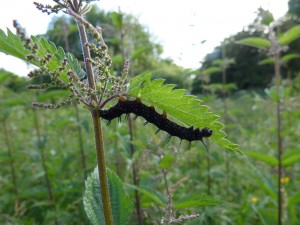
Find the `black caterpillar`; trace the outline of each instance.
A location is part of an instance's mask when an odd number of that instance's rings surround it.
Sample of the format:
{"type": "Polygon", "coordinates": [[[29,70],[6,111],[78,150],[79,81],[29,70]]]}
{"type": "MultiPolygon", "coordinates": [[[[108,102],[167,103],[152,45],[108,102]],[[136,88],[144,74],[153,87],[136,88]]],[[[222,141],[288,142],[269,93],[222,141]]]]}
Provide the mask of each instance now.
{"type": "Polygon", "coordinates": [[[170,134],[169,140],[173,136],[177,136],[182,140],[184,139],[190,142],[194,141],[199,140],[205,145],[203,141],[203,137],[210,137],[212,134],[212,130],[208,128],[198,129],[193,129],[193,127],[187,128],[179,125],[167,119],[165,115],[160,114],[155,111],[154,107],[144,105],[138,100],[119,100],[117,104],[107,110],[99,110],[99,114],[103,119],[108,120],[108,125],[114,118],[121,118],[122,114],[126,114],[127,118],[130,113],[135,113],[136,117],[141,116],[147,121],[143,124],[151,123],[159,128],[156,134],[161,130],[165,131],[170,134]]]}

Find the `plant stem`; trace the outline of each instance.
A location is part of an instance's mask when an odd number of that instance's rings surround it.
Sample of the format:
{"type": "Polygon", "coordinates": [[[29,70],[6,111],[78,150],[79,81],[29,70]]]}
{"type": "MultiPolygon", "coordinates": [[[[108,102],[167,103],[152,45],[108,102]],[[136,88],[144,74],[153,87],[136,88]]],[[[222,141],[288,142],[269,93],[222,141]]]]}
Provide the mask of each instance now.
{"type": "Polygon", "coordinates": [[[281,107],[280,86],[281,81],[280,68],[280,55],[281,54],[277,53],[274,55],[275,61],[275,78],[277,94],[276,110],[277,120],[277,138],[278,158],[278,181],[277,179],[278,187],[278,225],[282,225],[282,191],[283,193],[281,181],[283,169],[282,166],[282,156],[283,150],[282,146],[281,125],[282,121],[281,114],[281,107]]]}
{"type": "MultiPolygon", "coordinates": [[[[53,204],[53,208],[55,211],[55,202],[51,184],[46,163],[46,159],[44,150],[44,146],[43,146],[41,137],[39,123],[38,116],[35,110],[36,109],[33,109],[34,117],[34,124],[36,132],[38,148],[39,151],[40,149],[41,157],[41,161],[44,174],[44,178],[46,183],[48,194],[49,201],[53,204]]],[[[55,225],[59,224],[58,223],[57,219],[55,216],[54,221],[55,225]]]]}
{"type": "Polygon", "coordinates": [[[162,171],[163,175],[166,188],[167,195],[169,196],[170,194],[169,186],[168,183],[166,175],[167,175],[167,171],[164,169],[162,169],[162,171]]]}
{"type": "MultiPolygon", "coordinates": [[[[79,30],[81,44],[83,53],[84,61],[87,77],[89,88],[94,89],[95,89],[95,83],[93,69],[92,65],[90,61],[91,57],[90,51],[88,46],[86,45],[88,42],[86,31],[84,25],[77,21],[77,25],[79,30]]],[[[94,95],[92,98],[93,98],[93,100],[97,100],[97,96],[94,95]]],[[[96,102],[98,101],[94,101],[96,102]]]]}
{"type": "MultiPolygon", "coordinates": [[[[140,202],[140,198],[138,190],[135,190],[136,214],[137,212],[138,225],[142,225],[143,224],[142,213],[140,202]]],[[[125,36],[125,32],[122,25],[120,28],[120,46],[122,58],[122,66],[124,69],[125,63],[125,56],[126,58],[124,39],[125,36]]],[[[130,115],[128,117],[128,124],[130,135],[130,147],[131,155],[132,159],[135,152],[135,148],[133,144],[134,137],[133,136],[133,128],[132,119],[130,115]]],[[[133,182],[136,187],[140,186],[139,185],[139,176],[137,166],[135,161],[133,161],[132,164],[133,182]]],[[[121,11],[119,7],[119,14],[121,14],[121,11]]]]}
{"type": "Polygon", "coordinates": [[[209,146],[207,146],[206,158],[207,164],[207,195],[210,195],[211,193],[211,182],[210,167],[211,169],[210,159],[209,146]]]}
{"type": "MultiPolygon", "coordinates": [[[[92,109],[91,114],[93,123],[95,143],[97,158],[98,169],[100,185],[102,202],[105,221],[107,225],[113,225],[113,219],[110,200],[109,198],[108,181],[107,177],[105,160],[104,145],[103,135],[100,116],[99,117],[98,109],[92,109]]],[[[95,90],[95,83],[92,65],[90,61],[91,57],[89,47],[85,44],[88,43],[87,36],[85,28],[83,24],[77,20],[77,25],[79,30],[81,45],[82,47],[85,66],[89,88],[95,90]]],[[[97,96],[93,95],[91,100],[95,103],[99,102],[98,101],[97,96]]]]}
{"type": "MultiPolygon", "coordinates": [[[[226,61],[226,55],[225,40],[222,44],[222,62],[223,60],[222,69],[222,92],[223,96],[222,101],[223,99],[224,120],[224,124],[226,127],[228,115],[226,97],[226,90],[225,86],[227,81],[226,72],[226,66],[227,68],[226,61]]],[[[228,152],[227,150],[225,154],[226,176],[226,196],[229,196],[230,175],[230,168],[228,152]]]]}
{"type": "MultiPolygon", "coordinates": [[[[83,137],[82,133],[82,129],[80,125],[80,116],[79,109],[77,103],[74,103],[75,112],[76,114],[77,128],[79,145],[81,162],[83,172],[83,176],[84,180],[87,178],[86,165],[86,157],[84,151],[83,137]]],[[[70,47],[68,38],[69,32],[68,33],[69,26],[67,22],[65,20],[63,23],[62,31],[63,39],[65,46],[65,48],[66,52],[70,52],[70,47]]]]}
{"type": "Polygon", "coordinates": [[[66,21],[64,21],[63,24],[62,31],[63,39],[65,46],[64,45],[66,52],[70,52],[70,50],[68,38],[68,31],[69,27],[66,21]]]}
{"type": "Polygon", "coordinates": [[[41,137],[39,125],[38,116],[35,110],[33,108],[34,118],[34,123],[36,132],[38,148],[40,151],[41,155],[41,159],[42,167],[44,172],[44,176],[48,192],[48,196],[50,201],[52,202],[53,200],[53,195],[52,188],[49,177],[48,172],[47,166],[45,161],[46,159],[43,146],[42,147],[42,142],[41,137]]]}
{"type": "Polygon", "coordinates": [[[10,142],[9,135],[10,137],[7,125],[6,120],[4,120],[2,121],[4,128],[4,135],[5,141],[7,148],[7,153],[10,159],[10,167],[12,178],[13,186],[13,190],[16,196],[16,203],[18,203],[18,195],[17,178],[16,173],[15,171],[13,154],[12,155],[13,150],[10,142]]]}
{"type": "MultiPolygon", "coordinates": [[[[211,184],[212,182],[210,174],[211,165],[210,161],[209,144],[208,139],[206,145],[207,146],[206,150],[207,150],[205,155],[207,164],[207,194],[210,195],[211,191],[211,184]]],[[[202,69],[201,67],[200,69],[200,76],[202,76],[203,76],[203,78],[201,77],[201,92],[203,96],[205,93],[205,91],[203,87],[204,87],[204,76],[202,69]]]]}
{"type": "Polygon", "coordinates": [[[85,180],[87,176],[86,171],[86,157],[84,151],[83,139],[81,126],[79,125],[80,123],[80,117],[78,105],[75,102],[75,104],[76,118],[78,124],[77,126],[78,138],[80,151],[81,159],[82,168],[84,177],[84,181],[85,180]]]}
{"type": "Polygon", "coordinates": [[[94,110],[91,112],[93,121],[94,133],[96,149],[97,156],[98,170],[100,183],[101,195],[102,202],[104,215],[105,219],[106,225],[114,225],[113,220],[111,206],[109,195],[108,182],[107,183],[106,165],[105,161],[104,144],[103,135],[100,117],[98,113],[98,110],[94,110]]]}
{"type": "MultiPolygon", "coordinates": [[[[138,224],[140,225],[144,224],[141,222],[143,221],[142,216],[141,208],[140,203],[140,199],[139,195],[138,190],[135,190],[136,211],[137,212],[138,224]]],[[[133,143],[133,126],[131,117],[129,114],[128,118],[128,122],[130,134],[130,145],[131,157],[133,158],[134,153],[135,151],[133,143]]],[[[139,186],[139,178],[136,164],[133,160],[132,164],[133,180],[134,185],[137,187],[139,186]]]]}

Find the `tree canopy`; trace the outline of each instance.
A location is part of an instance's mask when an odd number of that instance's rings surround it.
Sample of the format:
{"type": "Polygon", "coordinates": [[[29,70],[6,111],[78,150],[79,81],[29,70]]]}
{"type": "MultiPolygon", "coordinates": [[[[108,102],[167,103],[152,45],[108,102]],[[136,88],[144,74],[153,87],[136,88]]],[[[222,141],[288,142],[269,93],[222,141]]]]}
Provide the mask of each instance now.
{"type": "MultiPolygon", "coordinates": [[[[264,36],[264,34],[256,29],[254,23],[260,22],[266,25],[272,22],[274,19],[270,11],[259,8],[256,17],[252,23],[236,34],[230,37],[225,38],[223,43],[225,43],[224,49],[225,49],[226,58],[231,58],[235,60],[235,64],[230,65],[227,69],[227,82],[236,84],[238,90],[243,89],[263,89],[271,84],[273,75],[274,73],[272,64],[259,65],[259,62],[268,57],[267,52],[259,49],[251,48],[247,46],[237,44],[236,42],[242,39],[252,37],[264,36]]],[[[201,69],[204,70],[214,65],[214,61],[222,58],[222,45],[220,45],[215,48],[213,52],[206,55],[201,69]]],[[[300,68],[298,60],[292,60],[287,62],[282,73],[284,78],[288,76],[292,78],[296,76],[300,68]]],[[[279,36],[283,33],[299,23],[292,18],[284,20],[277,30],[279,36]]],[[[300,53],[300,39],[292,42],[286,54],[295,53],[300,53]]],[[[221,83],[222,81],[221,71],[210,74],[210,79],[211,83],[221,83]]],[[[200,92],[200,81],[196,78],[193,85],[193,92],[200,92]]]]}
{"type": "MultiPolygon", "coordinates": [[[[164,78],[168,81],[176,83],[180,87],[189,88],[190,82],[189,78],[191,71],[177,65],[170,59],[162,59],[163,47],[155,41],[155,39],[149,32],[146,26],[139,23],[138,18],[132,15],[119,12],[106,12],[94,6],[86,15],[87,20],[91,22],[93,25],[101,27],[104,39],[109,48],[113,63],[112,72],[119,74],[122,70],[124,60],[130,59],[130,76],[135,76],[142,73],[151,72],[155,78],[156,77],[164,78]]],[[[64,47],[69,52],[78,58],[82,60],[81,49],[78,38],[76,25],[75,21],[63,16],[64,17],[57,17],[53,19],[46,34],[47,39],[52,41],[58,45],[64,47]]]]}

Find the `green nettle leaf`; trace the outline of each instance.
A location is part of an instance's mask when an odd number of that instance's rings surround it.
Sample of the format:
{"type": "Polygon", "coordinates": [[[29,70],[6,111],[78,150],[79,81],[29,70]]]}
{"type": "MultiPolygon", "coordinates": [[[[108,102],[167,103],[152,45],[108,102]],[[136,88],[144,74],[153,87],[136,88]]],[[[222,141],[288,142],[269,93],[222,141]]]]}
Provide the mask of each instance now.
{"type": "Polygon", "coordinates": [[[273,199],[276,199],[277,197],[276,193],[277,193],[276,187],[271,177],[267,175],[261,170],[256,167],[249,162],[247,162],[247,163],[249,167],[253,172],[254,174],[252,175],[255,180],[256,180],[256,184],[258,184],[259,185],[261,189],[265,190],[273,199]]]}
{"type": "MultiPolygon", "coordinates": [[[[70,70],[74,71],[78,76],[79,78],[83,78],[85,75],[85,73],[79,64],[77,59],[72,56],[72,55],[68,53],[66,54],[61,46],[57,48],[53,42],[49,42],[44,38],[43,37],[39,39],[31,35],[31,39],[39,46],[38,52],[38,56],[43,57],[47,54],[51,54],[52,56],[51,60],[50,61],[46,66],[50,71],[58,71],[60,66],[62,62],[66,57],[67,61],[68,59],[66,69],[62,72],[60,77],[64,80],[67,80],[67,72],[70,70]]],[[[35,65],[38,66],[40,65],[35,65]]]]}
{"type": "Polygon", "coordinates": [[[270,23],[274,21],[274,17],[273,17],[272,13],[268,12],[265,12],[263,15],[263,17],[261,23],[265,25],[270,25],[270,23]]]}
{"type": "Polygon", "coordinates": [[[299,153],[285,158],[283,160],[283,165],[287,167],[288,166],[290,166],[300,161],[300,155],[299,153]]]}
{"type": "Polygon", "coordinates": [[[25,99],[17,97],[18,98],[13,97],[11,98],[1,99],[0,102],[0,106],[4,108],[5,107],[11,107],[24,105],[28,104],[28,100],[27,102],[25,99]]]}
{"type": "Polygon", "coordinates": [[[238,41],[237,43],[239,44],[255,47],[261,49],[267,49],[271,47],[272,45],[270,41],[266,39],[258,37],[254,37],[252,38],[246,38],[238,41]]]}
{"type": "Polygon", "coordinates": [[[295,26],[284,33],[279,39],[279,43],[282,45],[287,45],[289,44],[300,37],[300,25],[296,26],[295,26]]]}
{"type": "MultiPolygon", "coordinates": [[[[46,68],[52,71],[59,71],[59,67],[61,67],[62,62],[65,58],[68,60],[67,65],[65,70],[61,72],[60,78],[66,81],[67,79],[67,72],[70,70],[74,71],[78,76],[79,78],[83,78],[86,74],[79,64],[76,58],[74,58],[71,54],[67,53],[67,55],[61,47],[57,48],[54,43],[51,42],[42,37],[43,38],[37,38],[31,35],[31,40],[38,45],[38,49],[37,54],[39,57],[44,58],[48,54],[52,55],[51,61],[46,64],[46,68]]],[[[4,31],[0,29],[0,52],[13,56],[29,63],[38,67],[42,66],[39,61],[28,60],[26,56],[32,54],[24,46],[22,40],[18,36],[14,34],[8,29],[6,35],[4,31]]]]}
{"type": "Polygon", "coordinates": [[[278,159],[273,156],[264,154],[264,153],[257,152],[251,151],[244,151],[244,154],[251,157],[268,164],[272,166],[277,166],[278,164],[278,159]]]}
{"type": "MultiPolygon", "coordinates": [[[[257,213],[260,219],[262,225],[266,225],[275,224],[277,223],[277,218],[273,215],[276,215],[277,211],[274,209],[270,209],[262,207],[256,209],[256,213],[257,213]]],[[[251,207],[255,208],[255,205],[252,204],[251,207]]]]}
{"type": "Polygon", "coordinates": [[[141,55],[152,49],[152,46],[147,46],[145,47],[141,47],[137,49],[133,52],[132,51],[131,58],[133,60],[138,59],[141,55]]]}
{"type": "Polygon", "coordinates": [[[235,64],[235,60],[231,58],[226,58],[224,59],[218,59],[213,61],[213,65],[215,65],[221,67],[227,67],[231,64],[235,64]]]}
{"type": "Polygon", "coordinates": [[[120,54],[116,54],[112,59],[113,65],[122,65],[123,60],[123,56],[120,54]]]}
{"type": "Polygon", "coordinates": [[[298,192],[292,196],[289,197],[288,202],[289,206],[300,202],[300,192],[298,192]]]}
{"type": "Polygon", "coordinates": [[[279,100],[284,98],[284,88],[281,86],[279,90],[279,94],[277,91],[277,90],[275,86],[272,87],[268,89],[265,89],[265,92],[273,102],[278,102],[279,100]]]}
{"type": "Polygon", "coordinates": [[[162,159],[160,161],[158,165],[160,168],[165,169],[169,169],[174,165],[174,161],[176,161],[176,158],[172,155],[164,155],[162,159]]]}
{"type": "Polygon", "coordinates": [[[300,155],[300,148],[295,148],[297,149],[289,149],[284,152],[282,156],[282,159],[285,160],[288,158],[293,157],[297,155],[300,155]]]}
{"type": "Polygon", "coordinates": [[[228,83],[224,85],[222,84],[223,85],[223,89],[228,90],[236,90],[237,88],[236,84],[234,83],[228,83]]]}
{"type": "Polygon", "coordinates": [[[41,102],[44,101],[51,99],[55,99],[66,98],[69,96],[69,92],[66,90],[50,90],[52,91],[48,91],[44,93],[43,93],[37,97],[37,101],[41,102]]]}
{"type": "Polygon", "coordinates": [[[290,61],[291,60],[300,58],[300,54],[294,53],[290,53],[292,54],[287,54],[281,57],[281,63],[286,63],[290,61]]]}
{"type": "Polygon", "coordinates": [[[1,69],[0,70],[0,84],[5,82],[6,80],[7,79],[11,77],[12,77],[12,73],[4,71],[1,69]]]}
{"type": "Polygon", "coordinates": [[[186,90],[180,89],[173,89],[176,85],[163,85],[164,81],[163,79],[151,80],[151,74],[144,74],[136,77],[131,80],[128,95],[133,97],[140,98],[142,102],[155,107],[155,108],[166,112],[168,116],[175,119],[188,127],[200,128],[209,127],[213,132],[211,139],[221,146],[230,151],[242,154],[242,152],[238,149],[238,145],[230,142],[229,140],[225,139],[226,134],[222,130],[224,126],[217,119],[220,117],[209,111],[209,107],[204,105],[199,105],[202,101],[194,98],[196,96],[186,95],[185,96],[186,90]]]}
{"type": "Polygon", "coordinates": [[[8,28],[7,31],[7,36],[4,31],[0,29],[0,51],[6,54],[11,55],[20,59],[26,61],[26,55],[30,54],[30,52],[26,49],[25,49],[21,40],[18,36],[13,34],[8,28]]]}
{"type": "Polygon", "coordinates": [[[166,201],[162,201],[162,199],[153,193],[153,189],[152,191],[150,191],[144,188],[138,187],[134,185],[128,184],[126,184],[127,187],[138,191],[140,193],[149,198],[154,202],[159,205],[164,206],[166,206],[166,201]]]}
{"type": "Polygon", "coordinates": [[[206,69],[201,72],[205,75],[210,75],[210,74],[222,72],[221,68],[219,67],[210,67],[206,69]]]}
{"type": "Polygon", "coordinates": [[[222,202],[213,198],[209,196],[201,195],[197,194],[199,195],[193,195],[181,200],[177,201],[174,205],[176,209],[184,209],[192,207],[200,207],[213,206],[221,204],[222,202]]]}
{"type": "MultiPolygon", "coordinates": [[[[287,54],[281,57],[281,63],[284,63],[282,64],[289,62],[291,60],[295,59],[300,58],[300,54],[294,53],[290,53],[292,54],[287,54]]],[[[272,57],[268,58],[262,60],[258,63],[259,65],[274,64],[275,62],[274,58],[272,57]]]]}
{"type": "Polygon", "coordinates": [[[258,65],[261,65],[274,64],[275,62],[274,58],[270,57],[271,58],[267,58],[262,60],[258,62],[258,65]]]}
{"type": "Polygon", "coordinates": [[[220,66],[224,63],[222,59],[218,59],[213,61],[213,65],[220,66]]]}
{"type": "Polygon", "coordinates": [[[121,29],[123,26],[123,15],[121,13],[113,12],[112,12],[110,16],[111,16],[113,23],[118,29],[121,29]]]}
{"type": "MultiPolygon", "coordinates": [[[[133,205],[129,197],[125,191],[122,181],[118,177],[114,172],[107,168],[110,198],[114,224],[119,224],[126,225],[129,221],[132,213],[133,205]]],[[[98,169],[97,166],[87,179],[85,185],[86,187],[84,195],[83,200],[85,211],[90,221],[94,225],[105,225],[105,221],[103,213],[101,195],[101,191],[99,181],[98,169]]]]}
{"type": "Polygon", "coordinates": [[[106,42],[107,44],[120,45],[121,42],[119,38],[109,38],[111,39],[107,39],[106,42]]]}

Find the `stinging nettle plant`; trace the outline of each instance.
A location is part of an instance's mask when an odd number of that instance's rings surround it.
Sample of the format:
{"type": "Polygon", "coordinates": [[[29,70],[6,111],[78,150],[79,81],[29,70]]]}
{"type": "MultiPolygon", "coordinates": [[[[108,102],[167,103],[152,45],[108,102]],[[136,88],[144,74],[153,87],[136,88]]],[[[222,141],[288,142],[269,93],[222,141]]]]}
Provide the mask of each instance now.
{"type": "MultiPolygon", "coordinates": [[[[285,16],[275,20],[274,19],[272,13],[265,13],[257,22],[253,24],[254,29],[261,32],[262,37],[252,37],[243,39],[236,42],[239,44],[245,45],[259,49],[266,52],[269,56],[269,57],[259,62],[259,65],[273,64],[274,68],[274,88],[267,92],[276,105],[276,111],[277,143],[277,159],[272,157],[273,161],[272,164],[277,166],[277,193],[278,221],[278,225],[285,224],[284,211],[284,191],[282,182],[285,166],[288,166],[290,162],[284,160],[283,129],[282,130],[283,124],[282,113],[284,110],[283,102],[285,101],[284,96],[284,88],[282,82],[282,78],[281,71],[282,65],[290,60],[299,58],[300,55],[295,53],[283,54],[285,52],[289,49],[289,45],[294,41],[300,37],[300,26],[298,25],[294,26],[283,33],[280,32],[280,26],[285,22],[289,20],[295,20],[298,19],[290,16],[285,16]]],[[[252,154],[249,155],[259,156],[256,153],[252,154]]]]}
{"type": "MultiPolygon", "coordinates": [[[[202,101],[197,99],[193,96],[186,95],[186,90],[174,89],[175,85],[164,85],[164,79],[151,80],[151,74],[139,75],[127,82],[127,78],[129,67],[129,61],[124,62],[124,68],[120,76],[113,76],[111,72],[111,59],[108,53],[108,48],[103,39],[101,28],[95,27],[83,18],[84,14],[90,9],[89,3],[93,1],[71,0],[53,0],[55,4],[53,6],[34,3],[38,9],[47,14],[55,13],[62,11],[76,20],[80,37],[84,62],[84,69],[71,54],[67,53],[60,47],[42,37],[38,38],[33,36],[27,37],[24,31],[15,20],[13,25],[16,29],[16,36],[8,29],[6,33],[0,29],[0,51],[25,61],[39,68],[28,74],[32,82],[27,88],[32,89],[42,89],[55,88],[68,90],[70,94],[62,103],[52,104],[37,102],[31,103],[35,107],[50,109],[57,109],[72,103],[81,104],[90,111],[92,119],[97,160],[97,167],[86,181],[86,190],[83,198],[86,212],[92,224],[121,225],[129,223],[132,209],[132,204],[123,186],[122,182],[115,173],[106,167],[104,143],[101,113],[112,99],[119,99],[119,102],[126,101],[136,101],[144,103],[144,109],[154,110],[162,113],[160,120],[167,120],[161,126],[171,125],[184,127],[185,132],[181,133],[183,140],[187,130],[198,130],[202,136],[198,140],[202,141],[202,137],[208,137],[222,147],[232,152],[241,154],[237,146],[225,138],[226,134],[222,130],[224,126],[218,121],[218,116],[211,112],[207,106],[201,105],[202,101]],[[204,135],[203,129],[210,129],[210,134],[204,135]],[[92,38],[88,38],[87,33],[90,33],[92,38]],[[169,116],[174,122],[170,123],[169,116]],[[92,53],[95,57],[91,57],[92,53]]],[[[170,211],[172,205],[169,197],[169,211],[162,221],[170,225],[170,217],[175,221],[181,222],[186,219],[192,219],[198,216],[194,215],[174,219],[170,211]]],[[[150,119],[145,116],[146,122],[152,123],[150,119]]],[[[161,130],[171,130],[169,127],[161,130]]],[[[136,112],[135,108],[130,112],[136,112]]]]}

